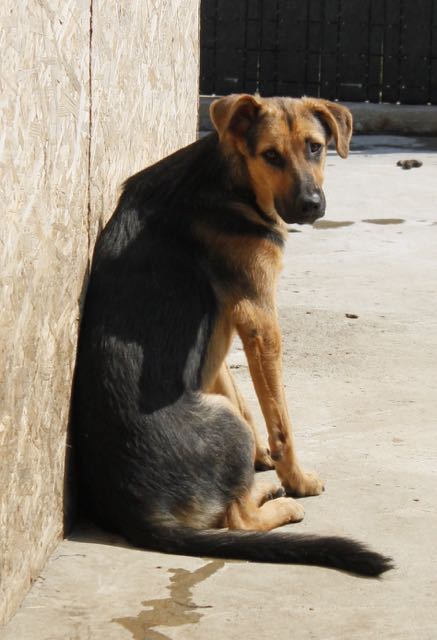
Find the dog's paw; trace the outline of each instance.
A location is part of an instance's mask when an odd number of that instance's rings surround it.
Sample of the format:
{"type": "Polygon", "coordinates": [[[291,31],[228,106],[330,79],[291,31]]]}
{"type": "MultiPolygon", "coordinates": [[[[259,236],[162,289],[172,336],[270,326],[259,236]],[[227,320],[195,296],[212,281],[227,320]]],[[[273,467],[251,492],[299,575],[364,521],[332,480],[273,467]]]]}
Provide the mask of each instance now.
{"type": "Polygon", "coordinates": [[[268,448],[261,448],[256,452],[255,463],[255,469],[258,471],[264,471],[271,470],[275,468],[274,462],[271,456],[268,448]]]}
{"type": "Polygon", "coordinates": [[[282,484],[288,495],[292,495],[298,497],[312,496],[319,495],[324,491],[324,484],[317,474],[308,472],[309,473],[302,472],[292,474],[288,477],[282,480],[282,484]]]}
{"type": "Polygon", "coordinates": [[[302,521],[304,517],[305,511],[302,505],[291,498],[284,497],[280,497],[273,501],[275,508],[279,510],[282,519],[284,524],[298,522],[302,521]]]}

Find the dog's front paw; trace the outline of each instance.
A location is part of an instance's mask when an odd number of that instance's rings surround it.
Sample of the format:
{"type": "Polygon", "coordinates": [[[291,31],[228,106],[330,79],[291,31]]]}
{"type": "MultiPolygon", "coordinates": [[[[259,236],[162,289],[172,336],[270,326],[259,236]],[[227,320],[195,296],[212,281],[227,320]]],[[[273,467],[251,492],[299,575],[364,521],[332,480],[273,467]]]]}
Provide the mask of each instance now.
{"type": "Polygon", "coordinates": [[[270,454],[270,449],[263,447],[256,451],[255,464],[255,469],[258,471],[262,471],[271,470],[275,468],[274,462],[270,454]]]}
{"type": "Polygon", "coordinates": [[[324,490],[324,482],[314,473],[307,473],[300,471],[288,475],[288,477],[282,479],[282,484],[287,493],[287,494],[300,497],[320,495],[324,490]]]}

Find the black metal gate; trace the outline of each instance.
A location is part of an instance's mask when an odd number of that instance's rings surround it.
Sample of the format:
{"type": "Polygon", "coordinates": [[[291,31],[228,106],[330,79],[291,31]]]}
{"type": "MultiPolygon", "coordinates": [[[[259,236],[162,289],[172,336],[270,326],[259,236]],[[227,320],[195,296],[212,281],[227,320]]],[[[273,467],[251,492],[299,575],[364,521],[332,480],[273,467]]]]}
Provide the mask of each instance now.
{"type": "Polygon", "coordinates": [[[201,0],[201,72],[200,87],[203,94],[225,94],[235,92],[258,92],[262,95],[317,96],[333,100],[383,102],[414,104],[437,104],[437,0],[201,0]]]}

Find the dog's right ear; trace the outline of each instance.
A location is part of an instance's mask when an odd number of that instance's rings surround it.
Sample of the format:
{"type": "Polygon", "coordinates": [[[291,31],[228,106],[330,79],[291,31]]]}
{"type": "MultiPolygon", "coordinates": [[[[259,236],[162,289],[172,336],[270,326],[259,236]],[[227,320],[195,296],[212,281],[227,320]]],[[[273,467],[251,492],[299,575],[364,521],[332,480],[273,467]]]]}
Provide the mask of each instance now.
{"type": "Polygon", "coordinates": [[[255,120],[261,107],[260,101],[253,96],[246,94],[234,94],[215,100],[210,106],[210,118],[218,134],[221,141],[227,131],[235,136],[240,137],[244,135],[255,120]]]}
{"type": "Polygon", "coordinates": [[[353,127],[353,122],[352,115],[349,109],[342,105],[323,99],[308,98],[304,97],[303,100],[313,113],[318,116],[329,132],[331,137],[335,139],[337,153],[343,158],[347,158],[353,127]]]}

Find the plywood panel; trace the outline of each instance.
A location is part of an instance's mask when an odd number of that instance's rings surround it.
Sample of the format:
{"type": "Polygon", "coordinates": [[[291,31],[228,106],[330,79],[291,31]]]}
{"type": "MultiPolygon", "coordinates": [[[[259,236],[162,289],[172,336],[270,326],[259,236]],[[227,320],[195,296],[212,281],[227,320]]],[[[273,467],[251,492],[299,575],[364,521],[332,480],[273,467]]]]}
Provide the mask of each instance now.
{"type": "Polygon", "coordinates": [[[3,207],[0,224],[0,354],[0,620],[10,617],[62,534],[65,450],[71,385],[82,293],[85,287],[88,264],[99,225],[109,217],[116,199],[118,185],[127,175],[195,139],[198,92],[198,0],[141,0],[123,3],[112,0],[30,0],[25,3],[5,0],[1,3],[0,64],[0,196],[3,207]]]}
{"type": "Polygon", "coordinates": [[[197,127],[199,44],[199,0],[133,0],[128,3],[120,3],[115,0],[94,0],[93,9],[92,84],[91,206],[94,217],[106,221],[113,211],[121,182],[130,175],[182,146],[194,141],[197,127]]]}
{"type": "Polygon", "coordinates": [[[0,226],[1,303],[0,326],[1,363],[0,418],[0,618],[8,616],[39,571],[48,553],[60,537],[62,529],[63,471],[71,379],[78,320],[78,300],[82,285],[88,245],[87,221],[83,214],[87,207],[88,103],[88,4],[82,0],[71,2],[52,0],[21,2],[2,0],[0,92],[1,99],[0,156],[2,212],[0,226]]]}

